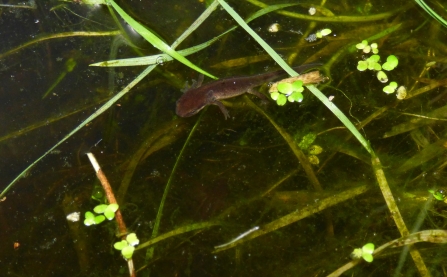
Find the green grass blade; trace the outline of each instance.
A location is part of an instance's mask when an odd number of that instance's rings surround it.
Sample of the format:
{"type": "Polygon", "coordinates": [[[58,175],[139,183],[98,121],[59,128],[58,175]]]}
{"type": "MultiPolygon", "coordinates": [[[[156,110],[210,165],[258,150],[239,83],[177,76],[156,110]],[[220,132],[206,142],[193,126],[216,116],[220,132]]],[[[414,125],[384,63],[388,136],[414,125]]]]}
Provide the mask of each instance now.
{"type": "MultiPolygon", "coordinates": [[[[156,55],[125,59],[111,60],[95,63],[89,66],[110,67],[137,66],[157,64],[163,62],[171,61],[174,59],[172,57],[166,54],[160,54],[156,55]]],[[[235,26],[226,31],[218,36],[208,41],[190,48],[180,50],[177,52],[183,56],[187,56],[191,54],[195,53],[209,46],[223,36],[232,31],[237,27],[235,26]]],[[[296,4],[281,4],[269,6],[258,11],[248,17],[245,21],[247,23],[253,20],[271,12],[291,6],[298,5],[296,4]]],[[[204,13],[185,33],[190,34],[193,26],[197,26],[197,24],[202,22],[201,18],[208,16],[215,8],[219,1],[215,1],[216,5],[211,5],[204,13]]],[[[184,38],[183,34],[171,47],[174,48],[182,41],[180,38],[184,38]]]]}
{"type": "MultiPolygon", "coordinates": [[[[160,61],[165,62],[173,60],[173,58],[166,54],[159,54],[150,56],[133,58],[113,60],[106,61],[90,64],[90,66],[110,67],[133,66],[138,66],[155,64],[159,64],[160,61]]],[[[183,56],[186,56],[197,52],[209,46],[216,41],[229,32],[236,28],[233,28],[212,39],[201,44],[185,49],[177,51],[183,56]]]]}
{"type": "Polygon", "coordinates": [[[422,0],[415,0],[416,3],[421,7],[432,17],[445,27],[447,28],[447,21],[445,20],[433,10],[422,0]]]}
{"type": "Polygon", "coordinates": [[[222,7],[235,19],[237,23],[255,39],[273,59],[290,75],[293,76],[297,76],[297,73],[292,69],[287,64],[266,42],[255,33],[237,13],[223,0],[218,0],[222,7]]]}
{"type": "Polygon", "coordinates": [[[110,0],[109,3],[131,27],[150,43],[155,47],[161,51],[169,55],[180,62],[193,69],[213,79],[217,79],[218,78],[196,66],[183,56],[181,55],[164,42],[158,37],[142,25],[136,21],[131,17],[123,10],[112,0],[110,0]]]}

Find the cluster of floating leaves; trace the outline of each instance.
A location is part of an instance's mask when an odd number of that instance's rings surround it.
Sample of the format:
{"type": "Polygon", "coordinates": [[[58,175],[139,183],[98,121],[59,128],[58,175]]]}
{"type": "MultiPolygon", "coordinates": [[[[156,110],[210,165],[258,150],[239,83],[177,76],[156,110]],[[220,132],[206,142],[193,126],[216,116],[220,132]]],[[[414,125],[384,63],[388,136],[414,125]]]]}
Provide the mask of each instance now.
{"type": "MultiPolygon", "coordinates": [[[[386,83],[389,81],[387,74],[382,70],[391,71],[398,66],[398,58],[394,55],[388,55],[386,62],[381,65],[380,63],[380,56],[376,54],[378,53],[377,43],[368,44],[368,41],[364,40],[362,42],[357,44],[356,48],[363,51],[364,53],[368,53],[372,52],[375,53],[368,58],[364,60],[358,61],[357,69],[360,71],[373,70],[377,72],[377,78],[381,83],[386,83]]],[[[388,85],[383,88],[383,91],[388,94],[394,93],[396,90],[398,91],[397,96],[398,99],[404,99],[406,96],[406,90],[404,86],[400,86],[398,89],[398,83],[393,81],[388,85]]]]}

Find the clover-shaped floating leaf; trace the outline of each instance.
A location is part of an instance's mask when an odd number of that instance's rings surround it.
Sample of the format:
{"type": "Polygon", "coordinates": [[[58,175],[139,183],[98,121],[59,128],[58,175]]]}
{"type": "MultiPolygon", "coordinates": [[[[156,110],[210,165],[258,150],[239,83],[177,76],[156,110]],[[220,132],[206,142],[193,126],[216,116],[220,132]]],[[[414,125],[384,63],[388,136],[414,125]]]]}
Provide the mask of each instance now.
{"type": "Polygon", "coordinates": [[[367,40],[363,40],[362,42],[357,44],[356,47],[357,49],[361,50],[365,48],[367,45],[368,47],[368,42],[367,40]]]}
{"type": "Polygon", "coordinates": [[[119,207],[118,204],[114,203],[115,204],[105,205],[106,204],[97,205],[94,209],[95,212],[99,214],[103,213],[108,220],[112,220],[115,216],[115,212],[117,211],[119,207]]]}
{"type": "Polygon", "coordinates": [[[398,85],[396,82],[390,82],[390,84],[384,87],[383,90],[385,93],[389,94],[394,93],[398,85]]]}
{"type": "Polygon", "coordinates": [[[303,98],[303,94],[300,92],[296,91],[294,92],[286,98],[290,102],[302,102],[303,98]]]}
{"type": "Polygon", "coordinates": [[[398,64],[398,60],[396,56],[392,55],[391,55],[387,57],[387,62],[385,62],[382,66],[383,69],[389,71],[393,70],[398,64]]]}
{"type": "Polygon", "coordinates": [[[135,247],[130,245],[129,244],[126,240],[121,240],[123,241],[117,242],[114,244],[114,248],[121,251],[121,253],[125,259],[130,259],[132,256],[135,249],[135,247]]]}
{"type": "Polygon", "coordinates": [[[113,204],[108,205],[104,212],[105,217],[109,220],[111,220],[115,217],[115,213],[118,209],[119,208],[118,204],[115,203],[113,204]]]}
{"type": "Polygon", "coordinates": [[[134,250],[135,252],[135,248],[134,246],[139,244],[139,240],[136,235],[135,233],[131,233],[127,235],[126,240],[123,240],[114,244],[114,248],[121,251],[121,253],[125,259],[129,259],[132,257],[134,250]]]}
{"type": "Polygon", "coordinates": [[[377,77],[380,82],[384,83],[388,82],[388,78],[386,74],[382,71],[378,71],[377,73],[377,77]]]}
{"type": "Polygon", "coordinates": [[[360,71],[365,71],[368,67],[368,62],[366,61],[358,61],[358,64],[357,69],[360,71]]]}
{"type": "Polygon", "coordinates": [[[371,51],[372,49],[373,54],[377,54],[379,52],[377,43],[373,43],[369,46],[371,46],[371,51]]]}
{"type": "Polygon", "coordinates": [[[367,243],[361,248],[357,248],[351,253],[351,257],[355,259],[359,259],[362,258],[366,261],[368,262],[372,262],[373,261],[373,257],[372,254],[374,251],[374,249],[375,247],[373,243],[367,243]]]}
{"type": "Polygon", "coordinates": [[[127,235],[126,239],[129,244],[129,245],[134,246],[139,244],[139,239],[137,237],[135,233],[131,233],[127,235]]]}
{"type": "Polygon", "coordinates": [[[373,261],[373,257],[372,254],[374,251],[374,249],[375,247],[373,243],[366,243],[362,248],[362,257],[365,261],[369,262],[371,262],[373,261]]]}
{"type": "Polygon", "coordinates": [[[88,211],[85,213],[85,217],[84,224],[87,226],[96,225],[101,223],[101,222],[105,220],[105,217],[102,215],[95,216],[94,214],[88,211]]]}
{"type": "Polygon", "coordinates": [[[380,61],[380,56],[378,55],[373,55],[367,59],[368,67],[369,71],[370,70],[380,71],[381,70],[381,66],[378,62],[380,61]]]}

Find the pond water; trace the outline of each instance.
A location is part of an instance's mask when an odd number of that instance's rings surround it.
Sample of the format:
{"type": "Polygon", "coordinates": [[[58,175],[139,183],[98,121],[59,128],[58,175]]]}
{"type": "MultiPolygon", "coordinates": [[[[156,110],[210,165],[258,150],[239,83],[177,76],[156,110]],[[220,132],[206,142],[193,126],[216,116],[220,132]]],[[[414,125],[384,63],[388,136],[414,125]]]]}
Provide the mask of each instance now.
{"type": "MultiPolygon", "coordinates": [[[[129,276],[129,265],[113,244],[127,237],[113,219],[91,226],[84,225],[85,213],[108,201],[86,153],[93,153],[107,178],[118,202],[127,233],[135,233],[140,241],[131,259],[137,276],[327,276],[345,264],[353,265],[343,276],[446,276],[447,211],[445,202],[446,128],[446,28],[415,3],[406,1],[339,1],[305,2],[268,12],[250,22],[249,26],[291,66],[313,63],[322,76],[314,85],[330,99],[328,106],[337,106],[360,131],[356,138],[308,88],[302,92],[303,100],[281,106],[271,99],[268,82],[260,82],[255,89],[268,97],[268,102],[250,94],[222,100],[229,113],[227,120],[218,105],[209,105],[188,118],[176,115],[176,103],[185,89],[200,78],[200,73],[177,61],[169,61],[158,56],[161,52],[146,41],[109,6],[38,0],[20,3],[5,0],[0,8],[0,173],[0,270],[3,276],[129,276]],[[156,68],[114,102],[109,102],[132,82],[148,66],[98,67],[91,64],[118,59],[136,58],[155,55],[156,68]],[[368,243],[384,247],[371,262],[350,259],[352,252],[368,243]],[[389,55],[398,58],[397,67],[385,72],[389,81],[381,82],[377,77],[378,70],[358,70],[359,62],[372,67],[385,64],[389,55]],[[379,61],[373,62],[368,47],[377,45],[379,61]],[[331,29],[330,35],[316,39],[315,34],[322,29],[331,29]],[[385,93],[383,88],[396,81],[396,91],[385,93]],[[79,213],[80,220],[66,218],[73,213],[79,213]],[[84,121],[96,112],[98,117],[84,121]],[[410,254],[404,244],[412,245],[410,254]],[[407,236],[415,232],[424,232],[416,236],[407,236]]],[[[238,27],[186,59],[205,71],[220,78],[252,76],[281,68],[246,31],[238,27]]],[[[170,45],[205,11],[212,1],[122,1],[116,2],[128,15],[170,45]]],[[[201,25],[175,49],[182,50],[198,45],[217,37],[238,23],[219,5],[201,25]]],[[[227,1],[243,19],[263,8],[285,3],[283,1],[227,1]]],[[[218,92],[241,79],[231,80],[193,97],[221,97],[218,92]]],[[[445,17],[443,2],[426,2],[438,15],[445,17]]],[[[217,99],[205,98],[208,105],[217,99]]]]}

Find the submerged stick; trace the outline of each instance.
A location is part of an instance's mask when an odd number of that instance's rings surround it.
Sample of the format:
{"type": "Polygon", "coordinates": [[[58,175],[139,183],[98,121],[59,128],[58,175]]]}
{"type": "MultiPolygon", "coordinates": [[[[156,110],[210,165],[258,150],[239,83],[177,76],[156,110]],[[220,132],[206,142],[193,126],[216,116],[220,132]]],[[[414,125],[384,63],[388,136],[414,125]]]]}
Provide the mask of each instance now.
{"type": "MultiPolygon", "coordinates": [[[[112,189],[108,180],[106,176],[102,170],[94,155],[90,152],[88,152],[87,155],[90,161],[103,188],[106,194],[106,197],[110,205],[111,204],[117,204],[117,202],[112,189]]],[[[127,229],[120,211],[119,207],[115,214],[116,222],[118,226],[120,236],[127,236],[127,229]]],[[[134,266],[132,258],[126,260],[128,264],[129,273],[131,277],[135,277],[136,275],[134,266]]]]}

